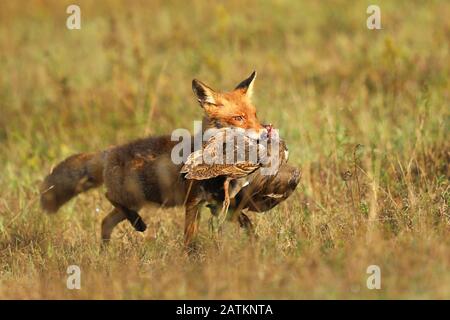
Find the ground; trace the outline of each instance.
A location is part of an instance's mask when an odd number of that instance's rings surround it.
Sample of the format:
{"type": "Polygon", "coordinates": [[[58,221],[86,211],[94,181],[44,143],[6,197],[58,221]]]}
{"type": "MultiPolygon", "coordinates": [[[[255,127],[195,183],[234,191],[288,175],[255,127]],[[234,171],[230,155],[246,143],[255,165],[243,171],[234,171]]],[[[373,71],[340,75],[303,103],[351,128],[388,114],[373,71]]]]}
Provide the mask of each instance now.
{"type": "Polygon", "coordinates": [[[66,29],[68,1],[0,1],[0,298],[132,298],[247,298],[251,299],[348,298],[450,298],[449,131],[449,81],[450,5],[448,1],[375,1],[381,10],[381,30],[366,29],[368,1],[266,1],[207,1],[107,1],[76,1],[81,9],[81,30],[66,29]],[[232,224],[227,226],[217,246],[207,230],[208,211],[203,212],[199,254],[195,259],[184,254],[182,245],[183,209],[148,208],[142,212],[150,230],[140,235],[125,222],[118,228],[108,249],[100,250],[100,222],[111,208],[101,188],[79,196],[52,216],[40,210],[38,185],[54,165],[73,153],[98,150],[150,134],[170,133],[175,127],[193,129],[192,121],[201,119],[202,113],[190,89],[194,76],[218,89],[229,90],[256,69],[258,73],[254,96],[260,119],[275,124],[290,147],[290,163],[302,168],[302,180],[295,193],[288,200],[266,214],[251,214],[259,238],[254,244],[232,224]],[[81,272],[81,290],[69,290],[66,285],[68,265],[79,265],[81,272]],[[369,265],[380,266],[381,289],[369,290],[366,284],[369,265]]]}

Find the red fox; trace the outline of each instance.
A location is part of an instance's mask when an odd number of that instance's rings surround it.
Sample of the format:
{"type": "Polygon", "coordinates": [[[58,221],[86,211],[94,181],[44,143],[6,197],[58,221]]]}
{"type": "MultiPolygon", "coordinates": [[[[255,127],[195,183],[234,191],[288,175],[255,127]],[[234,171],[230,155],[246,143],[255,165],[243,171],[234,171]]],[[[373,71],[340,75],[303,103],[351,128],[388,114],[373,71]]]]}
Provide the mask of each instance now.
{"type": "MultiPolygon", "coordinates": [[[[174,164],[171,158],[172,149],[179,142],[173,141],[169,135],[141,139],[94,153],[84,153],[73,155],[57,165],[45,179],[41,186],[41,205],[47,212],[55,212],[65,203],[78,194],[99,186],[105,184],[107,198],[115,208],[102,220],[101,237],[103,241],[108,241],[115,226],[127,218],[137,231],[145,231],[146,227],[138,212],[146,203],[154,203],[164,206],[186,205],[185,232],[185,244],[189,245],[197,233],[200,216],[199,205],[208,201],[214,214],[216,201],[223,201],[223,181],[220,177],[199,183],[193,183],[186,180],[180,172],[182,164],[174,164]]],[[[200,105],[205,110],[204,128],[236,127],[255,130],[259,135],[265,131],[264,127],[258,120],[255,107],[250,101],[256,75],[254,71],[251,76],[242,82],[231,92],[221,93],[217,92],[198,80],[193,80],[192,87],[200,105]]],[[[279,170],[277,176],[263,176],[256,173],[252,183],[241,191],[231,203],[230,208],[241,211],[247,209],[260,212],[268,210],[287,198],[294,190],[299,182],[300,174],[298,169],[285,164],[279,170]]],[[[253,228],[250,220],[242,211],[237,217],[240,225],[250,230],[253,228]]]]}

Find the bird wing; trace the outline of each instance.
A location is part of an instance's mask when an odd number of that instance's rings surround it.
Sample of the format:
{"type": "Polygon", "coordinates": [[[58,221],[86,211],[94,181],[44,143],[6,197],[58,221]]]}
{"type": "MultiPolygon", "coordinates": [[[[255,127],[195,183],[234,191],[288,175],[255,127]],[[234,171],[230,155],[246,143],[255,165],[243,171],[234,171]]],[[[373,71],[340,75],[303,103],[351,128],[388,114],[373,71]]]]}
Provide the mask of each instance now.
{"type": "Polygon", "coordinates": [[[191,153],[186,160],[180,172],[183,173],[187,173],[194,169],[194,168],[202,163],[203,163],[203,157],[202,150],[198,150],[191,153]]]}
{"type": "Polygon", "coordinates": [[[234,178],[244,177],[257,169],[261,166],[261,161],[266,155],[266,148],[255,140],[247,136],[245,132],[228,128],[225,128],[220,130],[208,139],[201,150],[197,150],[189,155],[180,173],[187,173],[185,178],[200,180],[213,178],[219,176],[228,176],[234,178]]]}

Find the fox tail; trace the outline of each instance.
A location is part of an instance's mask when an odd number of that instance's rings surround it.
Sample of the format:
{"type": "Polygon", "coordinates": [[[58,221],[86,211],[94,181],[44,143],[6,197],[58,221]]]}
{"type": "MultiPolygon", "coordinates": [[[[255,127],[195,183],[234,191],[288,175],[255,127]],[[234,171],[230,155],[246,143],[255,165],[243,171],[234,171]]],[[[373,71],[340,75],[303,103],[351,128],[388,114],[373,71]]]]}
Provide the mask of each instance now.
{"type": "Polygon", "coordinates": [[[103,170],[106,152],[99,152],[97,153],[83,153],[72,155],[57,165],[44,180],[40,188],[40,199],[41,207],[49,213],[55,213],[64,204],[77,195],[90,189],[98,187],[103,184],[103,170]]]}

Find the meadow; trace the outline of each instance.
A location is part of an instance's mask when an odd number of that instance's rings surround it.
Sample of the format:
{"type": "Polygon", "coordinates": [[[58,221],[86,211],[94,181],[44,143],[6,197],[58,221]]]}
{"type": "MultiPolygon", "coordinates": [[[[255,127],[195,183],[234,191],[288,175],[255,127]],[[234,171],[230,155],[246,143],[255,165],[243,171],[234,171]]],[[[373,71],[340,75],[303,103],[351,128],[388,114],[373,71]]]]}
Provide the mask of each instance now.
{"type": "Polygon", "coordinates": [[[366,25],[368,1],[245,1],[123,1],[76,1],[81,9],[81,30],[66,29],[66,7],[75,1],[9,1],[0,1],[0,298],[39,299],[219,299],[374,299],[450,299],[450,196],[449,83],[450,3],[446,1],[375,1],[380,6],[382,30],[369,30],[366,25]],[[208,211],[204,211],[200,236],[201,252],[195,260],[183,254],[183,208],[147,208],[141,212],[149,228],[143,235],[134,231],[127,222],[119,226],[108,249],[100,250],[100,222],[111,209],[102,188],[80,195],[54,215],[45,214],[39,206],[39,184],[52,167],[72,153],[100,150],[147,135],[167,134],[176,128],[189,128],[203,116],[191,90],[191,80],[196,77],[218,89],[229,90],[254,70],[258,71],[254,94],[260,120],[273,123],[288,143],[291,163],[302,169],[302,180],[292,197],[265,214],[250,213],[259,238],[253,243],[233,225],[227,225],[218,249],[207,229],[208,211]],[[68,265],[81,267],[81,290],[69,290],[66,286],[68,265]],[[369,290],[366,285],[369,265],[379,265],[381,272],[381,289],[369,290]]]}

